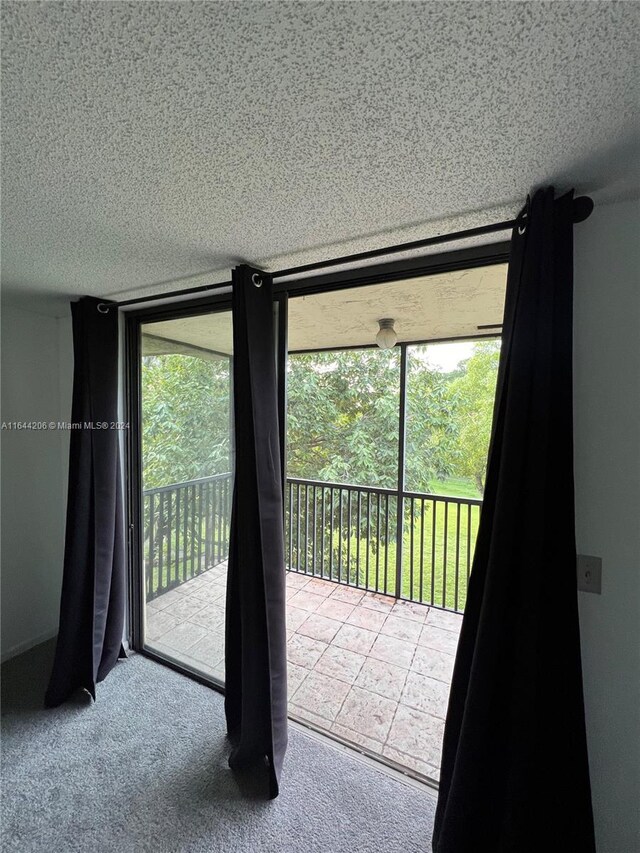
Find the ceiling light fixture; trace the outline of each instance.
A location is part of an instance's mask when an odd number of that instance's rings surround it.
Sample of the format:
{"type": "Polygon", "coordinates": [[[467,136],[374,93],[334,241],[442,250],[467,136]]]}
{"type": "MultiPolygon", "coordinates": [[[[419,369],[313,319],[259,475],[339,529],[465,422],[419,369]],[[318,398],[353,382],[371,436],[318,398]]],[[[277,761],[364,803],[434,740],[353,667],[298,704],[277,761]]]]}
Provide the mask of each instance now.
{"type": "Polygon", "coordinates": [[[381,349],[389,349],[394,347],[397,341],[398,337],[394,327],[394,319],[389,318],[379,319],[379,330],[376,336],[376,342],[381,349]]]}

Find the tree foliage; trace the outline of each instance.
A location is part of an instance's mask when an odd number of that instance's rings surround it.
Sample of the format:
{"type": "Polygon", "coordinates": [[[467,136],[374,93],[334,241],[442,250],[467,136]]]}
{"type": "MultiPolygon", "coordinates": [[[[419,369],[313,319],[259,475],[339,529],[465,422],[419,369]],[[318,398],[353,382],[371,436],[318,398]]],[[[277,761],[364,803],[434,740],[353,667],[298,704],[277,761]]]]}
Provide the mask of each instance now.
{"type": "Polygon", "coordinates": [[[455,444],[456,428],[454,407],[448,391],[451,375],[431,368],[427,362],[428,346],[409,347],[408,357],[405,471],[407,490],[429,493],[432,480],[443,480],[453,474],[451,446],[455,444]]]}
{"type": "Polygon", "coordinates": [[[477,342],[474,347],[474,354],[462,364],[462,373],[450,383],[448,394],[451,410],[454,414],[455,432],[455,440],[447,446],[447,460],[450,467],[458,476],[467,477],[475,483],[480,495],[483,495],[488,447],[490,439],[500,347],[499,341],[477,342]]]}
{"type": "Polygon", "coordinates": [[[212,360],[180,354],[143,356],[142,365],[142,414],[143,480],[145,489],[230,471],[230,374],[229,359],[212,360]]]}
{"type": "MultiPolygon", "coordinates": [[[[394,488],[397,482],[398,462],[400,350],[363,349],[325,353],[290,355],[288,373],[288,474],[293,477],[394,488]]],[[[470,479],[482,495],[500,344],[492,341],[476,343],[473,355],[452,372],[442,372],[431,367],[428,360],[428,346],[410,346],[407,370],[406,470],[407,488],[412,491],[431,492],[433,481],[453,477],[470,479]]]]}
{"type": "MultiPolygon", "coordinates": [[[[397,483],[399,419],[400,349],[370,349],[291,354],[288,363],[287,464],[288,476],[394,489],[397,483]]],[[[452,372],[435,370],[428,362],[428,346],[410,346],[407,369],[406,472],[408,490],[430,492],[434,481],[454,477],[470,479],[482,494],[500,344],[494,341],[476,343],[473,355],[452,372]]],[[[230,376],[228,359],[209,361],[198,357],[174,354],[143,357],[142,390],[144,484],[146,488],[193,479],[230,470],[230,376]]]]}
{"type": "Polygon", "coordinates": [[[287,384],[288,403],[287,422],[287,459],[289,476],[385,487],[393,487],[397,476],[397,458],[399,354],[396,350],[352,350],[294,355],[289,356],[287,384]]]}

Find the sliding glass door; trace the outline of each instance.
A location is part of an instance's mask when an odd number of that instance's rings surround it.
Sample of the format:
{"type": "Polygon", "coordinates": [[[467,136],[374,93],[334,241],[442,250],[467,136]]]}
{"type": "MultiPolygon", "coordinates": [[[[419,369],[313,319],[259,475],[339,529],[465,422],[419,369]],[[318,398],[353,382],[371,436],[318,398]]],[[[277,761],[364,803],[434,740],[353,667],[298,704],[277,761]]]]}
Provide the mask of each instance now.
{"type": "Polygon", "coordinates": [[[140,323],[138,340],[139,400],[138,441],[141,479],[139,500],[140,616],[140,643],[142,648],[213,681],[224,682],[224,632],[226,585],[233,475],[232,388],[232,318],[230,310],[140,323]]]}

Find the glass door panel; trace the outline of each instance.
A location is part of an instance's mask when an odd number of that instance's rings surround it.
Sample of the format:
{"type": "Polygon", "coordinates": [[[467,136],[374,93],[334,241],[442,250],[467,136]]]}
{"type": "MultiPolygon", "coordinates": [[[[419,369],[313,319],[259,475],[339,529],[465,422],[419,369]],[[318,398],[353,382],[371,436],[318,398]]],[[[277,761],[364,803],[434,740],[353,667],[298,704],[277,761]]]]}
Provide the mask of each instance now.
{"type": "Polygon", "coordinates": [[[226,583],[233,476],[232,401],[232,316],[230,310],[147,323],[141,325],[141,405],[142,485],[143,647],[188,669],[219,681],[224,682],[224,630],[226,583]]]}

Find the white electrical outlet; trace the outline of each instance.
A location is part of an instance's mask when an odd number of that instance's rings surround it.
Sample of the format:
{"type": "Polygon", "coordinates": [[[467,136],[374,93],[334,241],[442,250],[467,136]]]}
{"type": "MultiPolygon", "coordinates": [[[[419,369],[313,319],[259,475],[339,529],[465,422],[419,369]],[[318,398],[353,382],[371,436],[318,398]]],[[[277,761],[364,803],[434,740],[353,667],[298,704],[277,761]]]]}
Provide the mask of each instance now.
{"type": "Polygon", "coordinates": [[[601,594],[601,584],[602,562],[601,558],[595,556],[583,555],[577,555],[577,568],[578,590],[601,594]]]}

